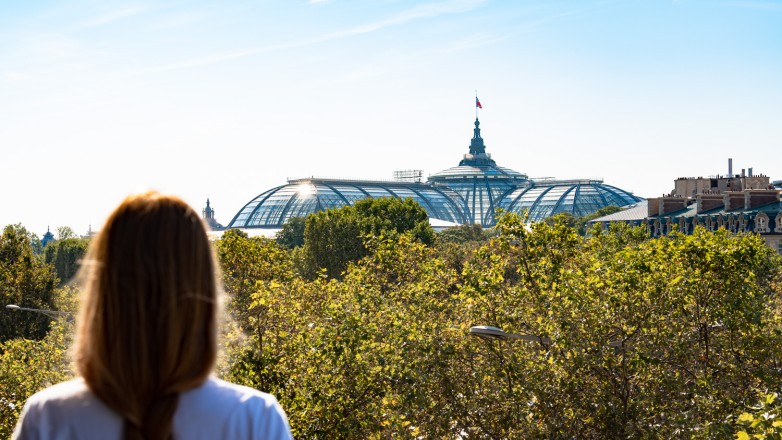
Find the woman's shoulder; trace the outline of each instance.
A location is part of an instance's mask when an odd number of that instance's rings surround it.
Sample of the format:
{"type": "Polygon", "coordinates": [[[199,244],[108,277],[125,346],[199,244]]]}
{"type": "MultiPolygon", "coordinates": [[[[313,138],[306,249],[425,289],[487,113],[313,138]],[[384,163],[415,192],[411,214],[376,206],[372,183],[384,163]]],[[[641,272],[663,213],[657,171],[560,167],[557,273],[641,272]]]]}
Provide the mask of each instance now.
{"type": "Polygon", "coordinates": [[[75,410],[86,410],[106,412],[108,409],[92,392],[82,378],[78,378],[73,380],[54,385],[36,393],[27,400],[26,405],[28,410],[66,411],[72,408],[75,410]]]}
{"type": "Polygon", "coordinates": [[[36,393],[28,399],[29,402],[34,403],[57,402],[62,402],[75,399],[77,400],[87,398],[92,394],[83,379],[79,378],[73,380],[57,384],[40,391],[36,393]]]}
{"type": "Polygon", "coordinates": [[[210,377],[203,385],[181,394],[175,424],[187,430],[187,425],[179,425],[177,421],[194,420],[209,421],[208,425],[222,429],[218,436],[224,438],[262,438],[279,439],[290,438],[290,429],[288,425],[287,417],[274,396],[248,387],[235,384],[210,377]]]}
{"type": "Polygon", "coordinates": [[[193,394],[191,396],[200,399],[209,399],[212,403],[220,402],[221,404],[256,405],[260,404],[265,406],[267,405],[271,406],[277,404],[275,397],[270,394],[262,392],[252,388],[224,381],[213,377],[209,377],[204,384],[193,390],[183,393],[183,395],[193,394]]]}
{"type": "MultiPolygon", "coordinates": [[[[105,406],[90,390],[82,379],[76,379],[71,381],[60,383],[45,389],[35,394],[28,399],[23,410],[13,438],[23,439],[32,438],[41,438],[58,439],[64,437],[57,432],[86,432],[112,434],[119,431],[121,419],[105,406]],[[89,430],[85,431],[86,427],[83,420],[90,420],[89,430]]],[[[80,438],[102,438],[98,436],[80,438]]]]}

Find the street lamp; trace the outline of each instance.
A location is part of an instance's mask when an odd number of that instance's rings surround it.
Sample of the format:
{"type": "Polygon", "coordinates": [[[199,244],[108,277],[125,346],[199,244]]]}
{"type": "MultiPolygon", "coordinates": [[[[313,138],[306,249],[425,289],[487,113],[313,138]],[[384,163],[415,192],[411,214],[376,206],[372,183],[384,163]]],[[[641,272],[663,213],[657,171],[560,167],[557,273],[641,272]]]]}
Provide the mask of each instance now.
{"type": "Polygon", "coordinates": [[[531,335],[525,335],[513,333],[508,333],[497,327],[491,326],[472,326],[469,331],[470,335],[480,337],[486,339],[498,339],[502,340],[511,339],[518,339],[533,342],[539,342],[545,345],[550,345],[551,341],[550,338],[531,335]]]}
{"type": "Polygon", "coordinates": [[[66,316],[70,318],[72,314],[70,312],[56,311],[51,310],[37,309],[21,307],[14,304],[10,304],[5,306],[8,309],[16,311],[26,311],[33,312],[45,315],[50,318],[55,319],[60,318],[58,317],[66,316]]]}

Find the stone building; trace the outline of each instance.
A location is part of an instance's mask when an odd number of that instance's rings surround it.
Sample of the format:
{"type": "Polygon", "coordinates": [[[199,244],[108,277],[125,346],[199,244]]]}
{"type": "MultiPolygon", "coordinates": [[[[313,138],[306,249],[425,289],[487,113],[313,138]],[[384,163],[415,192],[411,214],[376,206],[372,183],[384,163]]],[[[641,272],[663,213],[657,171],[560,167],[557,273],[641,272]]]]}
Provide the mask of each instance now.
{"type": "Polygon", "coordinates": [[[681,178],[675,180],[675,188],[671,193],[655,198],[650,198],[629,209],[592,220],[590,224],[598,223],[606,226],[612,222],[619,221],[647,228],[651,237],[666,235],[675,230],[690,234],[698,225],[713,231],[722,227],[734,233],[749,232],[760,234],[769,246],[782,253],[782,199],[778,181],[772,183],[769,177],[761,174],[754,175],[751,168],[747,174],[744,169],[740,174],[732,174],[732,161],[729,159],[729,173],[725,176],[681,178]]]}

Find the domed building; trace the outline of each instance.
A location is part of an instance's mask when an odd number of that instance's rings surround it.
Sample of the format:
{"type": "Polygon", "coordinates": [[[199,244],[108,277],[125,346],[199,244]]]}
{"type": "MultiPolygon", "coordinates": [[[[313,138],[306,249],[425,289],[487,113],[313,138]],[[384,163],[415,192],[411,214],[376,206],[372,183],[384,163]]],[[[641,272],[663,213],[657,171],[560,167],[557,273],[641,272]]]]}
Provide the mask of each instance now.
{"type": "Polygon", "coordinates": [[[315,212],[354,204],[358,199],[383,197],[412,198],[426,210],[432,223],[442,225],[475,224],[490,227],[496,224],[495,211],[499,209],[528,214],[528,221],[535,222],[560,213],[570,213],[577,217],[587,215],[607,206],[628,206],[643,200],[624,190],[605,184],[600,180],[565,180],[531,179],[525,174],[499,166],[486,152],[480,129],[480,121],[476,117],[473,137],[468,152],[456,166],[431,175],[425,183],[420,181],[421,173],[413,174],[395,173],[397,180],[387,181],[307,178],[289,180],[287,184],[270,189],[256,196],[238,212],[229,224],[227,228],[264,228],[279,229],[293,217],[303,217],[315,212]]]}

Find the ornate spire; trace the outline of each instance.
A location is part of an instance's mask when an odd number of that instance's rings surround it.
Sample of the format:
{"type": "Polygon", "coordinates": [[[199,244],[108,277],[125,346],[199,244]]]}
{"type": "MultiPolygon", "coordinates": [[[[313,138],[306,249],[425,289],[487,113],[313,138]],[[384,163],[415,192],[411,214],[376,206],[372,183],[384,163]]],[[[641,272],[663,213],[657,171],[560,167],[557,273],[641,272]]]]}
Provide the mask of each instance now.
{"type": "Polygon", "coordinates": [[[478,118],[476,116],[474,134],[470,144],[469,151],[460,162],[459,166],[496,166],[496,164],[485,151],[484,141],[480,134],[480,123],[478,118]]]}
{"type": "Polygon", "coordinates": [[[48,224],[47,227],[47,231],[44,235],[41,241],[42,246],[46,246],[49,242],[53,241],[55,237],[54,236],[51,232],[48,224]]]}
{"type": "Polygon", "coordinates": [[[481,154],[485,154],[485,147],[483,139],[481,138],[479,125],[480,125],[479,119],[476,117],[475,123],[474,134],[473,138],[471,139],[470,150],[470,154],[475,155],[481,154]]]}
{"type": "Polygon", "coordinates": [[[202,216],[205,220],[214,219],[214,211],[210,206],[210,201],[207,197],[206,207],[204,208],[202,212],[202,216]]]}

